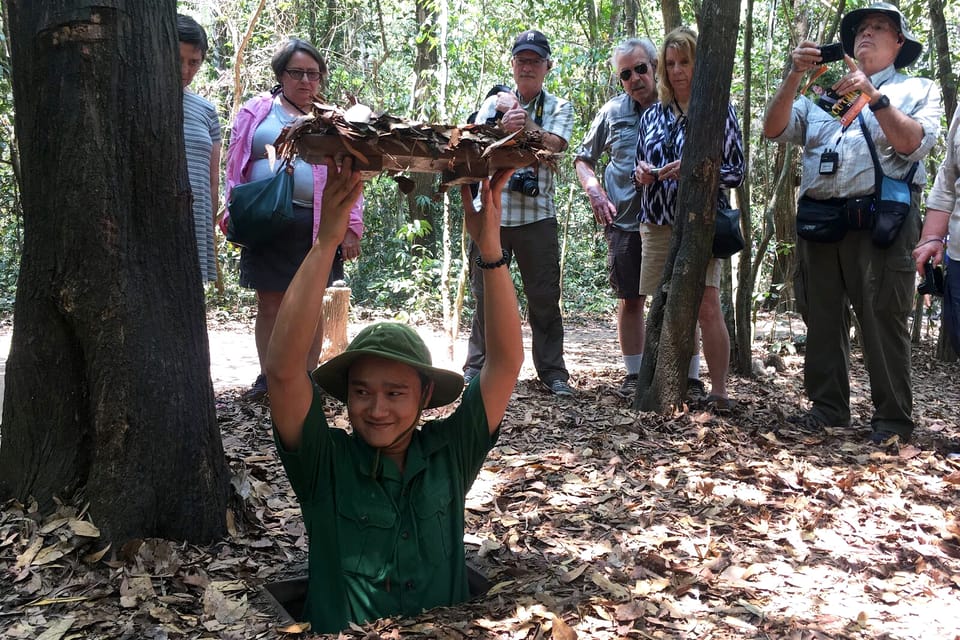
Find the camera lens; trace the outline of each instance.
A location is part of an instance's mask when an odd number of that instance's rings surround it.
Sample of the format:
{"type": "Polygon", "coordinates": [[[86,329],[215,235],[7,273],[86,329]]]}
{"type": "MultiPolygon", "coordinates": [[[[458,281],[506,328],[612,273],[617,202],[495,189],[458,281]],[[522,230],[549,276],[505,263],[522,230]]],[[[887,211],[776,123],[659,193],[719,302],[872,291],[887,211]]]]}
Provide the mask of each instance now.
{"type": "Polygon", "coordinates": [[[527,170],[516,172],[511,178],[508,184],[509,190],[520,193],[529,197],[535,197],[539,195],[540,191],[537,177],[532,170],[527,170]]]}

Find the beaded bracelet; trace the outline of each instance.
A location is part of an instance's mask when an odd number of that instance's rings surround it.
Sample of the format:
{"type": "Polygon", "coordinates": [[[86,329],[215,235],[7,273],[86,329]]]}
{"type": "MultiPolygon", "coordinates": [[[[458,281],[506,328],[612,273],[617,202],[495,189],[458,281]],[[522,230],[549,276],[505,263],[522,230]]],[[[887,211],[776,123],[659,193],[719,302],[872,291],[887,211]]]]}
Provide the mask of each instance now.
{"type": "Polygon", "coordinates": [[[481,256],[478,254],[475,259],[475,262],[478,267],[482,269],[494,269],[508,264],[509,260],[509,255],[506,250],[502,250],[502,256],[499,260],[492,262],[483,262],[481,256]]]}

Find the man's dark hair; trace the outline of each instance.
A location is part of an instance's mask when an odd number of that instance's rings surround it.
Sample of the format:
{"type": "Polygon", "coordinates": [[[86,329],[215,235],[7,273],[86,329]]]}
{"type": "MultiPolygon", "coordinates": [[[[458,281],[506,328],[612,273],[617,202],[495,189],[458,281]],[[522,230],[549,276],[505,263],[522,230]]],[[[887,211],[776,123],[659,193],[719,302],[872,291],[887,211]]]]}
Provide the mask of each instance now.
{"type": "Polygon", "coordinates": [[[321,86],[325,83],[328,70],[324,59],[318,50],[312,45],[304,40],[292,36],[288,41],[281,46],[274,55],[271,60],[271,67],[275,75],[277,82],[281,82],[284,71],[293,55],[298,52],[303,52],[313,58],[318,63],[321,76],[321,86]]]}
{"type": "Polygon", "coordinates": [[[191,17],[181,14],[177,14],[177,22],[178,38],[179,42],[189,44],[197,47],[201,52],[203,58],[205,59],[208,49],[208,41],[206,33],[202,26],[191,17]]]}

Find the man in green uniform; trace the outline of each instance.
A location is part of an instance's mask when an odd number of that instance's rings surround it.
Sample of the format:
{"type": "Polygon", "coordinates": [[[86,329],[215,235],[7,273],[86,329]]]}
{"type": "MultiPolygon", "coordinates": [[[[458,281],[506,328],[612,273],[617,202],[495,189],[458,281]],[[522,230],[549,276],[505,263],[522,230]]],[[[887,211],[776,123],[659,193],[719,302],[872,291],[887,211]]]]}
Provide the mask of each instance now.
{"type": "Polygon", "coordinates": [[[486,358],[480,374],[468,385],[457,409],[448,417],[417,428],[423,409],[442,406],[456,400],[464,386],[461,374],[434,368],[426,345],[409,326],[383,322],[362,330],[343,353],[317,368],[312,377],[323,390],[346,404],[353,433],[327,426],[321,393],[303,370],[303,363],[322,320],[322,302],[333,257],[346,231],[350,209],[362,190],[359,176],[348,157],[340,170],[330,160],[317,240],[287,290],[269,346],[266,366],[275,436],[282,461],[299,500],[310,541],[308,594],[303,617],[319,632],[338,632],[349,625],[389,615],[414,615],[428,608],[456,603],[469,598],[463,542],[465,496],[494,443],[524,357],[517,301],[500,241],[501,193],[513,170],[502,171],[482,185],[482,209],[475,212],[467,186],[463,197],[467,229],[479,249],[478,266],[482,269],[486,294],[486,358]]]}

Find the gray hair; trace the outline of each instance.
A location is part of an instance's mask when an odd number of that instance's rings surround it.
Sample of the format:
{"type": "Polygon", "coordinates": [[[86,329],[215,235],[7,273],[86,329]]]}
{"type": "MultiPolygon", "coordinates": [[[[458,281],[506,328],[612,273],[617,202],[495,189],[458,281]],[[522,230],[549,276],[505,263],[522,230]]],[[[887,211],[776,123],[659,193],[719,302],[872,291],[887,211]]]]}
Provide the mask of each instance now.
{"type": "Polygon", "coordinates": [[[619,57],[633,53],[636,49],[641,48],[646,54],[654,69],[657,67],[657,49],[650,39],[644,38],[629,38],[616,46],[613,51],[610,61],[615,71],[617,67],[617,61],[619,57]]]}

